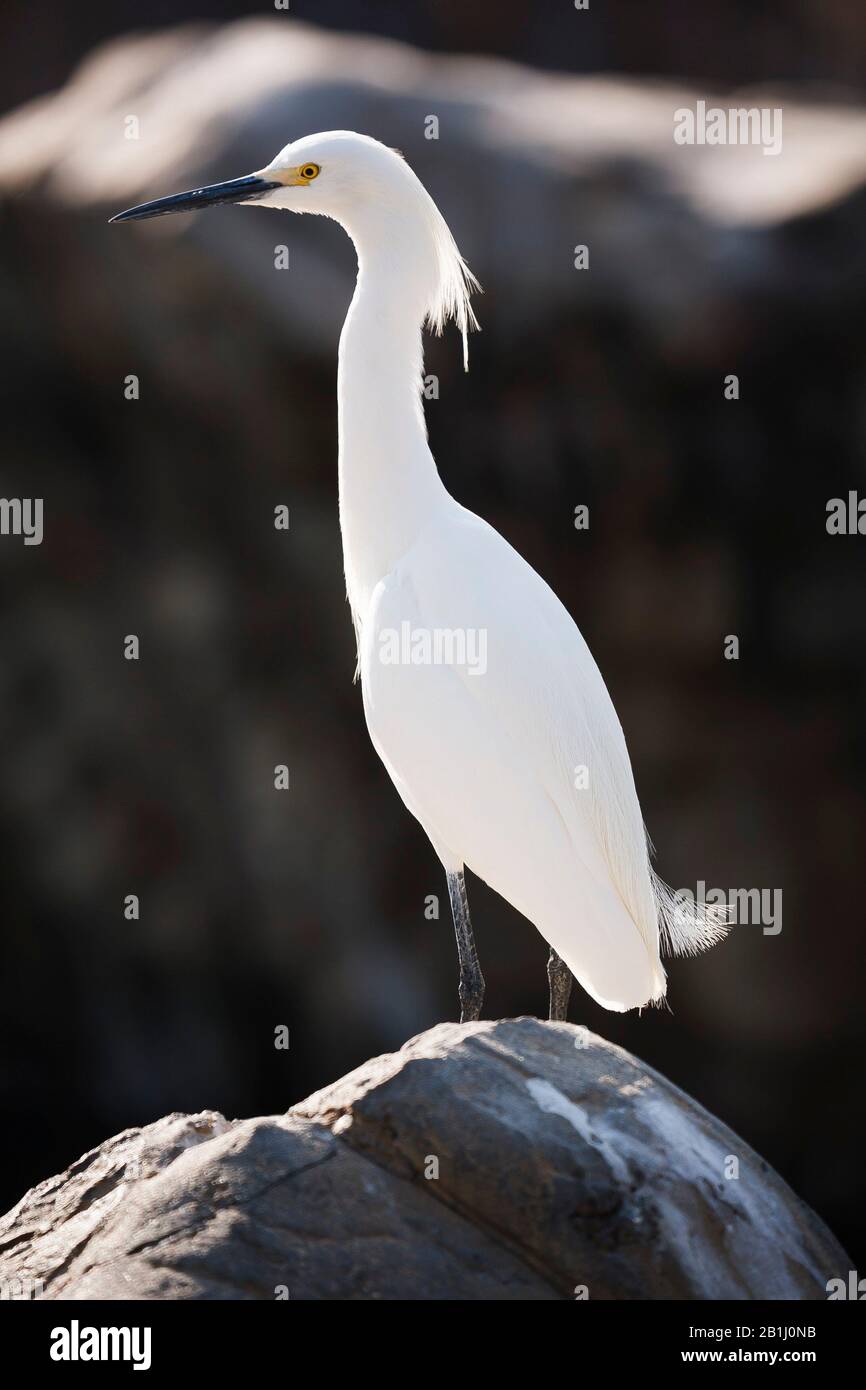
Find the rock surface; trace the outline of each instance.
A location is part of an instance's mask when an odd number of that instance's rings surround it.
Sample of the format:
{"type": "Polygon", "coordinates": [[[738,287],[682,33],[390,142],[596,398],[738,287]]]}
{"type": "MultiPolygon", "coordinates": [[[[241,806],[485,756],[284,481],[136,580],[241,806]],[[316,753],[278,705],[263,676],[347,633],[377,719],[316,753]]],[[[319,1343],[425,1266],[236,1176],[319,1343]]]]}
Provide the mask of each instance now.
{"type": "Polygon", "coordinates": [[[39,1282],[48,1299],[560,1299],[823,1299],[827,1280],[850,1269],[850,1260],[823,1224],[746,1144],[670,1083],[622,1050],[579,1027],[522,1019],[436,1027],[308,1098],[285,1115],[230,1122],[214,1112],[172,1116],[114,1137],[26,1195],[0,1223],[0,1287],[12,1298],[39,1282]]]}

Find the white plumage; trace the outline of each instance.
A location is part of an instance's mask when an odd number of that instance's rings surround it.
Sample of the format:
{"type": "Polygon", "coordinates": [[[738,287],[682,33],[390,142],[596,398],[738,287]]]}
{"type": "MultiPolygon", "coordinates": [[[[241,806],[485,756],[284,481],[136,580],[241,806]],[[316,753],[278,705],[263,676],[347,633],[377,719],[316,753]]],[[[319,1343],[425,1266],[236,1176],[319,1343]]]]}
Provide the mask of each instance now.
{"type": "Polygon", "coordinates": [[[492,527],[460,505],[443,487],[428,445],[422,405],[422,328],[455,319],[465,342],[474,320],[468,299],[475,284],[438,209],[401,156],[374,141],[350,132],[333,132],[297,140],[249,180],[152,203],[123,216],[147,216],[219,200],[245,200],[333,217],[343,225],[358,250],[358,281],[340,341],[338,378],[340,515],[348,597],[356,630],[365,715],[372,742],[407,807],[423,826],[448,873],[458,931],[472,932],[460,906],[464,864],[530,919],[592,998],[618,1012],[662,1000],[666,989],[659,947],[690,953],[715,943],[725,924],[700,904],[680,903],[654,875],[624,736],[604,681],[575,623],[547,584],[492,527]],[[484,645],[484,662],[466,660],[466,640],[484,645]],[[430,660],[434,635],[442,650],[430,660]]]}

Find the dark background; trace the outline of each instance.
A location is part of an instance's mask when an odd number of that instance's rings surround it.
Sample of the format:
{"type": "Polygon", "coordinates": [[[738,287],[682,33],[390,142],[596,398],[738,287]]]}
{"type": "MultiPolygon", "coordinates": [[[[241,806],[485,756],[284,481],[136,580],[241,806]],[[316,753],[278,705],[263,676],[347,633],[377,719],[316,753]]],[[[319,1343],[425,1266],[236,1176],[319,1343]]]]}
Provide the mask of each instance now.
{"type": "MultiPolygon", "coordinates": [[[[343,587],[336,504],[335,341],[304,351],[191,244],[105,227],[105,212],[64,211],[36,188],[6,200],[0,220],[0,493],[46,498],[46,540],[40,548],[0,541],[3,983],[0,1017],[0,1207],[113,1132],[171,1111],[214,1107],[231,1116],[274,1112],[456,1010],[456,963],[443,876],[421,830],[403,809],[366,737],[343,587]],[[118,383],[129,370],[141,374],[142,400],[126,403],[118,383]],[[291,506],[290,535],[272,530],[273,506],[291,506]],[[123,661],[123,636],[141,635],[142,660],[123,661]],[[274,764],[290,765],[291,792],[273,791],[274,764]],[[141,895],[141,920],[123,919],[125,894],[141,895]],[[441,921],[425,920],[425,896],[440,894],[441,921]],[[288,1054],[272,1047],[278,1023],[292,1030],[288,1054]]],[[[453,330],[427,354],[442,393],[427,409],[432,443],[447,485],[518,547],[566,601],[597,657],[624,725],[660,873],[672,884],[782,889],[782,935],[744,925],[713,954],[670,966],[671,1014],[607,1015],[577,989],[570,1014],[658,1067],[751,1142],[828,1221],[856,1260],[866,1260],[862,1171],[864,781],[864,539],[825,534],[826,499],[864,486],[865,192],[855,188],[831,206],[737,236],[736,270],[717,266],[711,293],[686,299],[674,324],[653,297],[564,299],[515,327],[514,286],[490,276],[484,239],[457,237],[486,288],[466,378],[453,330]],[[724,402],[721,381],[737,371],[742,400],[724,402]],[[590,505],[591,530],[574,533],[573,507],[590,505]],[[741,660],[721,659],[725,634],[741,637],[741,660]]],[[[724,87],[776,78],[813,100],[862,105],[866,13],[853,4],[593,4],[576,41],[568,8],[524,3],[300,4],[291,13],[333,28],[385,34],[438,51],[491,53],[550,69],[681,78],[724,87]]],[[[7,108],[54,89],[102,39],[132,30],[269,12],[262,5],[114,2],[5,8],[0,23],[0,88],[7,108]]],[[[469,883],[490,1016],[546,1012],[545,944],[483,884],[469,883]]],[[[328,226],[327,240],[350,292],[352,249],[328,226]]],[[[446,185],[433,190],[451,221],[446,185]]],[[[274,133],[273,150],[300,130],[274,133]]]]}

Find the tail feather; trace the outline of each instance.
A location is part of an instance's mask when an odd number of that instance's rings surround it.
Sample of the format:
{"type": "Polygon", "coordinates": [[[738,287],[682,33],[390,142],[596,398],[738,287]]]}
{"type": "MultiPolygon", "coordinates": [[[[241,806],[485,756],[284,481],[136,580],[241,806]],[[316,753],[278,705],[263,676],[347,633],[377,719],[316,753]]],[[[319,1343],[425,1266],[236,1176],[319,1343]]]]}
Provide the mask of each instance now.
{"type": "Polygon", "coordinates": [[[711,948],[725,937],[731,926],[730,915],[731,909],[725,905],[714,905],[698,902],[675,892],[651,870],[652,885],[657,907],[661,950],[666,954],[693,956],[711,948]]]}

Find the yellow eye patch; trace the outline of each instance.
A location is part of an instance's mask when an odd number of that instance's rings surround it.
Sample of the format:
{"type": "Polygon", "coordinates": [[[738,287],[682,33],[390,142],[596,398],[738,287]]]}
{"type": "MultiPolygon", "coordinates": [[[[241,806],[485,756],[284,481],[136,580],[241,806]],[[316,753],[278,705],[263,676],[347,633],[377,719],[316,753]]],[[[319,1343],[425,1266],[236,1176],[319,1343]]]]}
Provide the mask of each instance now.
{"type": "Polygon", "coordinates": [[[269,170],[261,171],[263,177],[279,182],[286,186],[305,186],[312,182],[320,174],[320,166],[312,161],[302,165],[287,169],[269,170]]]}

